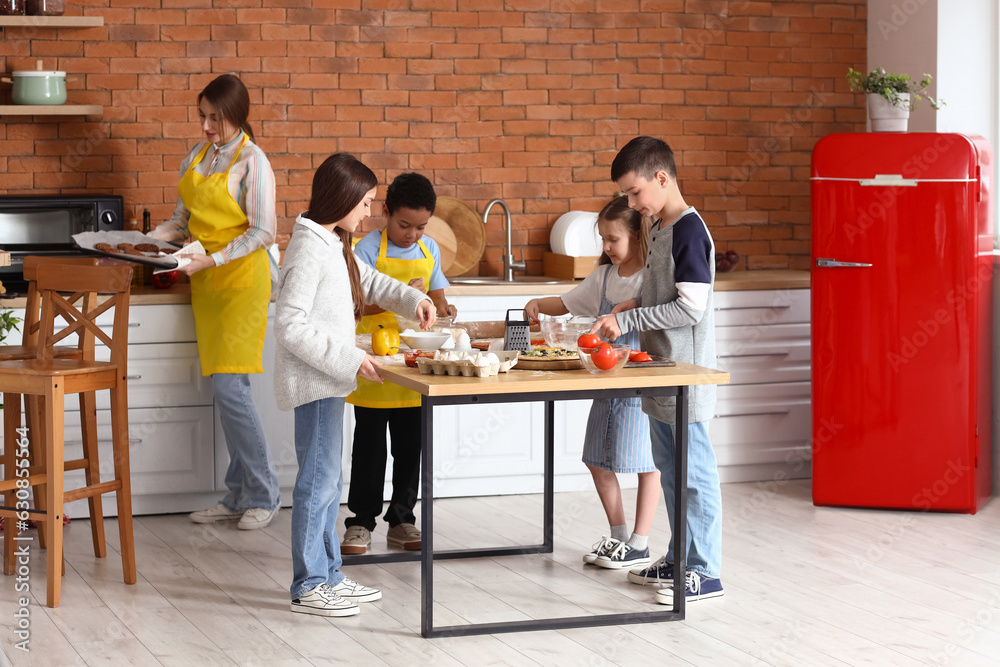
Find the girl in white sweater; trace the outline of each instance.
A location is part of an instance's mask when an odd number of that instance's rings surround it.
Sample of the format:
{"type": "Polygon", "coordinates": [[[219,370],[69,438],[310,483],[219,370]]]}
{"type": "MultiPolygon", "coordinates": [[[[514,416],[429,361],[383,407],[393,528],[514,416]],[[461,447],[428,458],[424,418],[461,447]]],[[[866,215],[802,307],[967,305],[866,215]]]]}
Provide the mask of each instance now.
{"type": "Polygon", "coordinates": [[[326,616],[348,616],[360,613],[357,603],[380,599],[381,591],[351,581],[339,571],[342,561],[336,528],[342,485],[343,416],[346,396],[356,387],[356,376],[381,383],[377,368],[381,363],[355,346],[355,327],[365,303],[374,303],[385,309],[419,319],[423,328],[429,328],[435,320],[435,308],[428,296],[355,260],[351,246],[351,235],[369,214],[378,181],[371,170],[351,155],[339,153],[327,158],[314,175],[309,210],[298,217],[286,252],[279,279],[275,325],[276,339],[275,390],[278,407],[295,411],[295,446],[299,469],[293,493],[292,536],[293,579],[291,611],[326,616]]]}

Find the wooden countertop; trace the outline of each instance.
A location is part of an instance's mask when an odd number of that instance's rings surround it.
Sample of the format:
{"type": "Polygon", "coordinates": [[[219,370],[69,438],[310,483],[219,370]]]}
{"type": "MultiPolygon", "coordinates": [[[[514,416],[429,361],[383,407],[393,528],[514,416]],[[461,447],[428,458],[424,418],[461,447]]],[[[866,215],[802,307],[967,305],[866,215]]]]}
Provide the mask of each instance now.
{"type": "Polygon", "coordinates": [[[613,375],[596,375],[584,370],[560,371],[519,371],[515,365],[509,372],[486,378],[425,374],[420,374],[419,369],[397,364],[386,364],[378,370],[384,379],[429,396],[459,396],[477,394],[503,394],[519,392],[571,391],[711,384],[728,384],[730,375],[726,372],[678,362],[676,367],[638,368],[624,369],[613,375]]]}
{"type": "MultiPolygon", "coordinates": [[[[810,275],[808,271],[777,270],[759,270],[755,271],[739,271],[717,274],[715,291],[723,291],[810,288],[810,275]]],[[[447,288],[447,294],[457,296],[492,296],[497,295],[526,296],[557,295],[566,294],[581,281],[562,281],[554,284],[515,283],[506,285],[453,285],[447,288]]],[[[190,283],[181,283],[166,289],[156,289],[151,287],[133,288],[131,295],[131,305],[190,304],[190,283]]],[[[22,297],[0,298],[0,308],[24,308],[26,299],[22,297]]]]}
{"type": "MultiPolygon", "coordinates": [[[[716,274],[715,291],[724,291],[810,288],[810,273],[806,271],[782,270],[758,270],[756,271],[738,271],[716,274]]],[[[452,285],[447,288],[446,295],[465,296],[498,296],[508,295],[523,296],[560,295],[568,292],[582,281],[567,281],[550,284],[515,283],[500,285],[452,285]]]]}

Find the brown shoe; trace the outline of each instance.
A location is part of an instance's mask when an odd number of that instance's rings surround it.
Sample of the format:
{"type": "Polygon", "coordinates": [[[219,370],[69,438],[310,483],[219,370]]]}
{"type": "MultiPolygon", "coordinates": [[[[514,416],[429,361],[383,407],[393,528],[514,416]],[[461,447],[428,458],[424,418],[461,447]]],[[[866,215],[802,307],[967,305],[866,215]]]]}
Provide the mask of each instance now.
{"type": "Polygon", "coordinates": [[[388,528],[387,537],[387,542],[390,547],[401,548],[407,550],[419,550],[421,547],[421,532],[411,523],[403,523],[388,528]]]}
{"type": "Polygon", "coordinates": [[[361,526],[350,526],[346,530],[344,539],[341,544],[341,552],[347,554],[365,554],[371,543],[371,534],[369,530],[361,526]]]}

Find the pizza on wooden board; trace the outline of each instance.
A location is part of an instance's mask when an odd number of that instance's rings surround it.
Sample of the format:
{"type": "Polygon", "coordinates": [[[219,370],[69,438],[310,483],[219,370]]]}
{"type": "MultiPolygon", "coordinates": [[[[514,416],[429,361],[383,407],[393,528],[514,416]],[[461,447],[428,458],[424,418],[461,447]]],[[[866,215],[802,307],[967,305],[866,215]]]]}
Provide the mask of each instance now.
{"type": "Polygon", "coordinates": [[[515,367],[525,370],[568,370],[582,368],[582,363],[577,352],[560,348],[537,346],[528,351],[519,352],[518,363],[515,367]]]}

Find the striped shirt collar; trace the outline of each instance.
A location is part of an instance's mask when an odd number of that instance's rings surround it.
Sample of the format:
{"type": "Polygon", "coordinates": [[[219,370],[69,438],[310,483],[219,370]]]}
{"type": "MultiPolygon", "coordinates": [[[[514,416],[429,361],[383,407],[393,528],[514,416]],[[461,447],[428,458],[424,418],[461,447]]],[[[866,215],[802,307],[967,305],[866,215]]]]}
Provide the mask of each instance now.
{"type": "Polygon", "coordinates": [[[219,153],[224,153],[233,151],[239,144],[240,140],[244,137],[245,133],[244,131],[240,131],[240,133],[232,140],[221,147],[213,142],[212,147],[219,153]]]}

